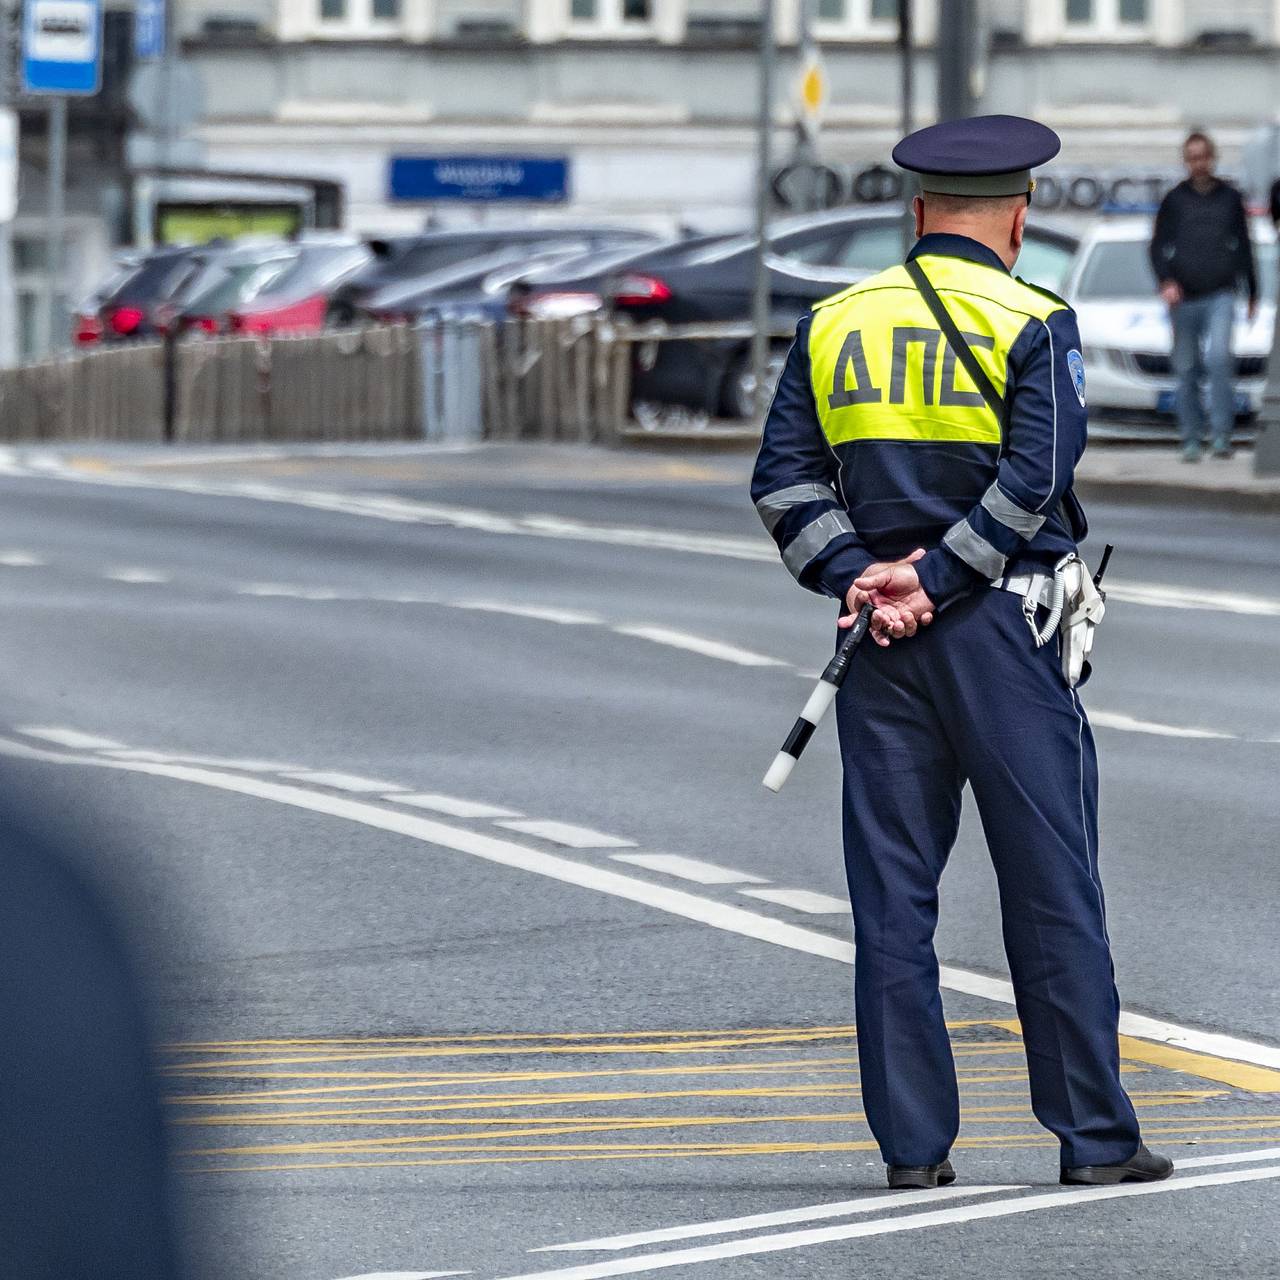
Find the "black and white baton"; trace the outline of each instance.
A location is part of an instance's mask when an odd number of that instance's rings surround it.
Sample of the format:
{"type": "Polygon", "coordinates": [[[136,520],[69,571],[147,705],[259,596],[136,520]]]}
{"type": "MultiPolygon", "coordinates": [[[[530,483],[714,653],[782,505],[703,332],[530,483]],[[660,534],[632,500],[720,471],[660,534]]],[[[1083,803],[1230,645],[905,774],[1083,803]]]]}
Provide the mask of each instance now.
{"type": "Polygon", "coordinates": [[[820,722],[834,700],[846,677],[854,653],[868,630],[874,610],[872,604],[867,603],[862,608],[837,651],[823,672],[782,747],[763,779],[763,786],[776,793],[781,789],[820,722]]]}

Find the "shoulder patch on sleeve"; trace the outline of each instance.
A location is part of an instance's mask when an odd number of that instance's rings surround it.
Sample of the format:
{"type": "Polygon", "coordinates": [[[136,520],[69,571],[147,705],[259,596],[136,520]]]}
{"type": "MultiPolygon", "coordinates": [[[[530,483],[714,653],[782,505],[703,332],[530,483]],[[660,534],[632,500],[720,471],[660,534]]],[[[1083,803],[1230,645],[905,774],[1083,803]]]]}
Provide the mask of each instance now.
{"type": "Polygon", "coordinates": [[[1082,407],[1086,406],[1084,361],[1080,351],[1073,348],[1067,352],[1066,359],[1067,366],[1079,401],[1082,407]]]}

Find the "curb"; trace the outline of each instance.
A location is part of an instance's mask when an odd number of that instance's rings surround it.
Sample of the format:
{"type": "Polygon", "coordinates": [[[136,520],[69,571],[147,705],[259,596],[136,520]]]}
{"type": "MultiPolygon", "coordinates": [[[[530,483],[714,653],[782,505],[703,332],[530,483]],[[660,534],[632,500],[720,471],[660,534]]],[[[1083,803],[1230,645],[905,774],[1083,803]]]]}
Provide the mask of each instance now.
{"type": "Polygon", "coordinates": [[[1280,514],[1280,488],[1261,487],[1257,489],[1217,488],[1133,480],[1087,477],[1077,479],[1074,487],[1077,494],[1083,501],[1118,501],[1148,506],[1178,506],[1190,509],[1255,514],[1280,514]]]}

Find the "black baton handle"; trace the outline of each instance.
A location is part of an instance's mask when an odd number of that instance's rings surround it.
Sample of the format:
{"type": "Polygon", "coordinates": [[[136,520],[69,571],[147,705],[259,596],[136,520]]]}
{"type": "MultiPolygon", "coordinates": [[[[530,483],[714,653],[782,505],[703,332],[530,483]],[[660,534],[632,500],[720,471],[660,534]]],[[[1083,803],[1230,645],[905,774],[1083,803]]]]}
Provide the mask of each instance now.
{"type": "Polygon", "coordinates": [[[821,679],[836,686],[841,687],[847,674],[853,655],[869,628],[875,608],[870,602],[861,608],[843,641],[823,672],[821,679]]]}

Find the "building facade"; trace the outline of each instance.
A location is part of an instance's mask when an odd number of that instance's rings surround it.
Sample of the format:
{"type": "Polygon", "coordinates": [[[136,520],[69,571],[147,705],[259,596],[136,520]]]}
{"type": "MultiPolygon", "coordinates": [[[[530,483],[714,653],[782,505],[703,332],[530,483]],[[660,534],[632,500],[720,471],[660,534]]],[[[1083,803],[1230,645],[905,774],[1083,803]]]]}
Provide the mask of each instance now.
{"type": "MultiPolygon", "coordinates": [[[[425,206],[391,199],[387,172],[394,156],[469,154],[564,157],[569,167],[569,197],[562,215],[715,228],[747,221],[754,193],[758,7],[749,0],[184,0],[181,45],[205,85],[204,113],[194,132],[211,167],[330,176],[346,184],[350,224],[363,231],[419,226],[425,206]]],[[[1066,146],[1045,197],[1070,215],[1109,203],[1140,203],[1177,169],[1178,146],[1189,126],[1206,127],[1219,138],[1227,165],[1238,171],[1280,104],[1280,0],[979,0],[974,78],[978,110],[1033,114],[1061,130],[1066,146]]],[[[895,0],[812,0],[812,28],[821,45],[827,90],[819,148],[821,159],[838,173],[842,199],[886,194],[882,171],[901,119],[895,0]]],[[[801,0],[777,0],[779,66],[775,150],[782,165],[793,148],[797,113],[796,45],[801,0]]],[[[937,0],[915,0],[917,124],[933,117],[937,0]]],[[[442,204],[432,208],[447,217],[465,212],[442,204]]]]}

